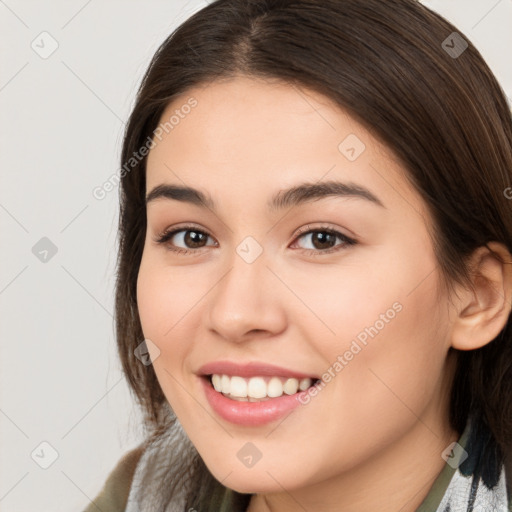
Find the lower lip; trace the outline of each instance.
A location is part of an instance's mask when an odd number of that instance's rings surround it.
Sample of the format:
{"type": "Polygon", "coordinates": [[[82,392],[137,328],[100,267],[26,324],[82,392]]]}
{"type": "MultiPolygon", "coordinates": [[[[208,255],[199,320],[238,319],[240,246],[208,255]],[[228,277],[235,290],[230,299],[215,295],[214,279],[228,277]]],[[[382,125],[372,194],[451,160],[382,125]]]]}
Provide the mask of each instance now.
{"type": "Polygon", "coordinates": [[[209,378],[201,377],[202,384],[208,401],[213,410],[222,418],[232,423],[247,426],[258,426],[266,424],[279,419],[300,405],[299,397],[307,392],[300,392],[293,395],[283,395],[280,397],[258,402],[239,401],[230,399],[226,397],[221,393],[216,391],[211,384],[209,378]]]}

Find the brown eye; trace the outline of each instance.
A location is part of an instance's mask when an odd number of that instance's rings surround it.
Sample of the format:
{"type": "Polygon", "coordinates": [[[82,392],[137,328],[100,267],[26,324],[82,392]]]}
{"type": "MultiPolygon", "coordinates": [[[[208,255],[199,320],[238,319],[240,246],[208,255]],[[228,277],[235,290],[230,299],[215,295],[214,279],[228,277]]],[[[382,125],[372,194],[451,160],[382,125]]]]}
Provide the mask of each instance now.
{"type": "Polygon", "coordinates": [[[323,254],[336,251],[355,244],[357,243],[354,239],[350,238],[339,232],[330,228],[319,228],[317,229],[311,229],[299,235],[296,240],[307,240],[309,247],[302,247],[306,252],[313,254],[323,254]],[[337,243],[338,240],[342,243],[337,243]]]}
{"type": "Polygon", "coordinates": [[[321,231],[311,232],[311,242],[314,248],[322,250],[323,249],[328,249],[333,247],[336,243],[336,235],[327,232],[321,231]]]}
{"type": "Polygon", "coordinates": [[[184,244],[188,247],[195,248],[201,247],[205,244],[208,237],[206,234],[198,231],[186,230],[183,239],[184,244]]]}
{"type": "MultiPolygon", "coordinates": [[[[160,244],[165,244],[171,250],[183,253],[192,252],[196,249],[200,249],[207,246],[208,239],[211,236],[207,233],[194,227],[184,227],[177,229],[165,232],[155,241],[160,244]]],[[[212,246],[216,244],[208,244],[212,246]]]]}

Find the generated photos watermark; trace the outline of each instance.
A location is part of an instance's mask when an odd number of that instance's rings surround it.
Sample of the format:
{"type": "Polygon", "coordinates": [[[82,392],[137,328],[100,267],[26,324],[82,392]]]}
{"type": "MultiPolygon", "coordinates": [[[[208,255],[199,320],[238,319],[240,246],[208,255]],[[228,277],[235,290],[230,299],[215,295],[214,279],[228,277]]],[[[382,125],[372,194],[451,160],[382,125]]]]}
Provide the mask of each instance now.
{"type": "Polygon", "coordinates": [[[305,405],[309,403],[311,398],[315,396],[345,368],[354,358],[358,354],[368,345],[368,336],[372,339],[379,334],[380,331],[396,317],[396,314],[402,311],[403,307],[401,303],[396,300],[392,305],[385,313],[381,313],[378,320],[375,321],[373,325],[362,330],[352,341],[348,349],[342,355],[338,355],[336,359],[330,367],[322,374],[321,379],[317,383],[298,395],[298,399],[301,404],[305,405]]]}
{"type": "Polygon", "coordinates": [[[160,123],[152,133],[153,137],[149,136],[141,147],[136,151],[132,155],[123,165],[118,173],[114,173],[100,185],[93,188],[92,193],[93,197],[98,200],[102,200],[119,185],[121,179],[137,166],[162,139],[164,134],[170,133],[198,104],[197,98],[191,97],[183,104],[174,110],[174,114],[170,116],[168,120],[160,123]]]}

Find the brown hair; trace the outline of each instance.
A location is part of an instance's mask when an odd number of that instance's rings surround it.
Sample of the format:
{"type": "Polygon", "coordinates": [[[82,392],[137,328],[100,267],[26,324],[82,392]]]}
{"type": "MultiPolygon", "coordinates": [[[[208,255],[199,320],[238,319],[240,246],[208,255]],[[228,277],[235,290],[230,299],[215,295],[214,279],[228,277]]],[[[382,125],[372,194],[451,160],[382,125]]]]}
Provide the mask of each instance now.
{"type": "MultiPolygon", "coordinates": [[[[389,147],[408,171],[407,178],[422,196],[434,221],[432,242],[445,285],[450,291],[454,282],[471,286],[468,257],[479,247],[491,241],[501,242],[512,252],[512,203],[503,192],[512,184],[512,119],[503,91],[478,51],[462,34],[469,47],[459,55],[450,54],[442,43],[456,30],[450,23],[414,0],[217,0],[193,15],[165,40],[154,56],[144,76],[126,129],[121,159],[123,166],[154,132],[165,108],[176,96],[195,86],[240,75],[277,80],[320,92],[346,110],[389,147]]],[[[145,157],[122,177],[120,192],[119,248],[116,290],[116,328],[119,353],[127,379],[146,416],[147,425],[163,428],[161,412],[165,399],[151,365],[143,366],[134,355],[134,349],[144,339],[137,310],[136,282],[144,244],[146,226],[145,189],[145,157]]],[[[494,449],[501,463],[512,445],[512,321],[510,316],[505,327],[494,340],[478,350],[459,351],[451,397],[450,422],[461,433],[471,412],[488,425],[495,439],[494,449]]]]}

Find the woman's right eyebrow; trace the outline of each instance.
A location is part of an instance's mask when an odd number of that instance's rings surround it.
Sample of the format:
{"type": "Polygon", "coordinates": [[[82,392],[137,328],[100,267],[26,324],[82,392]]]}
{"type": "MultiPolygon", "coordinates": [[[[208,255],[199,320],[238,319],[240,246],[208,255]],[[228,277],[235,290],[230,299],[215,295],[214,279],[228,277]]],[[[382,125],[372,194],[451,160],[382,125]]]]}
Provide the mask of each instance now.
{"type": "Polygon", "coordinates": [[[215,204],[212,198],[208,195],[194,188],[186,186],[182,186],[164,183],[154,187],[146,197],[146,205],[158,199],[168,199],[186,202],[199,206],[206,207],[212,210],[215,210],[215,204]]]}
{"type": "MultiPolygon", "coordinates": [[[[328,181],[312,183],[307,182],[296,185],[288,189],[278,191],[267,204],[268,208],[272,211],[293,207],[309,201],[330,197],[350,197],[363,199],[380,207],[386,208],[380,199],[372,192],[364,186],[351,182],[328,181]]],[[[146,204],[159,199],[168,199],[186,202],[215,211],[216,207],[214,200],[210,195],[192,187],[164,183],[154,187],[146,197],[146,204]]]]}

